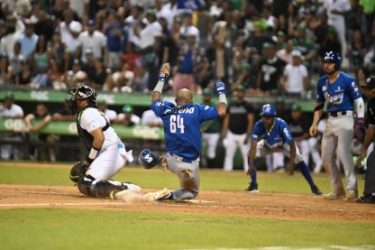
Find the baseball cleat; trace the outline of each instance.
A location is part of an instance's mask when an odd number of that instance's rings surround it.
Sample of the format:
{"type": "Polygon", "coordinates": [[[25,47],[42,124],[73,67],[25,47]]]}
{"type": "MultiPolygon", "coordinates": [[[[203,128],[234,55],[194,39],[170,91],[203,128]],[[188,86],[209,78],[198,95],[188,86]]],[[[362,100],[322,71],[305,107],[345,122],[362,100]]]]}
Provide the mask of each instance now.
{"type": "Polygon", "coordinates": [[[358,196],[357,193],[357,191],[355,190],[348,190],[345,198],[346,201],[356,201],[358,196]]]}
{"type": "Polygon", "coordinates": [[[258,185],[256,184],[251,183],[247,189],[245,191],[252,193],[256,193],[259,192],[258,185]]]}
{"type": "Polygon", "coordinates": [[[315,185],[311,187],[311,192],[315,195],[322,195],[322,193],[316,185],[315,185]]]}
{"type": "Polygon", "coordinates": [[[375,196],[371,195],[365,195],[360,197],[356,200],[357,202],[358,203],[364,203],[371,204],[375,204],[375,196]]]}
{"type": "Polygon", "coordinates": [[[153,192],[149,192],[143,195],[143,197],[145,200],[152,201],[158,201],[167,200],[171,198],[172,197],[172,193],[166,188],[163,188],[165,189],[159,191],[153,192]]]}
{"type": "Polygon", "coordinates": [[[329,200],[336,200],[343,199],[345,198],[345,194],[340,194],[332,192],[331,192],[327,194],[325,194],[324,193],[323,198],[329,200]]]}

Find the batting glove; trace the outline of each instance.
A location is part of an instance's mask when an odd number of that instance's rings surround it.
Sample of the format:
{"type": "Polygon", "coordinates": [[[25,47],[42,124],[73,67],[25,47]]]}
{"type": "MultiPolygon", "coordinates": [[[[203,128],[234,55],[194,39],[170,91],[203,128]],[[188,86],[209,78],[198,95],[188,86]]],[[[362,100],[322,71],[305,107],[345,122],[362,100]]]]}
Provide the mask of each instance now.
{"type": "Polygon", "coordinates": [[[224,82],[217,82],[215,88],[216,86],[216,91],[218,95],[222,95],[223,93],[225,96],[226,91],[226,87],[224,82]]]}

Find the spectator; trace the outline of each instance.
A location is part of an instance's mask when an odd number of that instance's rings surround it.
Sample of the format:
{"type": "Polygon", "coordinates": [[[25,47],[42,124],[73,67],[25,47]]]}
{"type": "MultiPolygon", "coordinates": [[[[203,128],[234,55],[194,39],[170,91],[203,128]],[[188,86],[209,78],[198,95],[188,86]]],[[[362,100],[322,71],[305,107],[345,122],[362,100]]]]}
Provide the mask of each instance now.
{"type": "Polygon", "coordinates": [[[56,150],[53,146],[56,141],[56,137],[53,135],[49,135],[40,133],[50,122],[52,120],[52,116],[49,113],[47,106],[44,104],[39,103],[36,107],[35,113],[30,113],[24,118],[26,126],[27,131],[31,134],[38,133],[38,138],[37,145],[35,148],[35,159],[41,161],[56,161],[56,150]],[[40,123],[34,124],[32,122],[37,119],[41,120],[40,123]]]}
{"type": "Polygon", "coordinates": [[[32,58],[32,56],[36,49],[38,40],[38,36],[34,32],[34,21],[30,20],[31,19],[26,19],[24,22],[25,27],[25,31],[21,34],[18,40],[21,45],[21,53],[24,58],[28,60],[32,58]]]}
{"type": "MultiPolygon", "coordinates": [[[[3,134],[2,138],[4,142],[8,142],[12,144],[2,144],[0,147],[1,155],[0,153],[1,159],[7,160],[12,159],[19,160],[23,157],[23,153],[20,147],[23,140],[24,139],[21,133],[13,132],[8,132],[3,134]],[[14,145],[14,143],[18,143],[18,145],[14,145]]],[[[24,112],[22,108],[18,105],[14,103],[14,98],[13,93],[7,92],[4,98],[4,102],[0,106],[0,118],[7,119],[12,119],[23,118],[24,112]]]]}
{"type": "Polygon", "coordinates": [[[109,109],[107,104],[106,101],[99,101],[97,102],[99,110],[103,112],[106,118],[112,123],[114,123],[116,121],[117,117],[117,112],[115,110],[109,109]]]}
{"type": "MultiPolygon", "coordinates": [[[[323,2],[323,6],[326,11],[328,18],[328,25],[333,26],[337,33],[339,41],[341,45],[341,51],[338,51],[342,56],[344,60],[346,57],[347,44],[346,39],[346,31],[345,16],[351,9],[351,5],[349,0],[328,0],[323,2]]],[[[344,64],[345,66],[345,62],[343,62],[344,64]]],[[[330,50],[325,50],[328,51],[330,50]]]]}
{"type": "Polygon", "coordinates": [[[163,124],[161,118],[156,116],[156,114],[150,109],[147,110],[142,113],[141,122],[139,123],[143,126],[154,127],[159,127],[161,128],[163,124]]]}
{"type": "Polygon", "coordinates": [[[91,50],[93,54],[94,58],[100,59],[106,62],[107,54],[106,40],[106,36],[101,32],[97,30],[97,28],[96,24],[94,20],[89,20],[87,24],[87,31],[82,32],[79,36],[78,41],[78,45],[76,53],[77,57],[81,54],[81,60],[83,63],[87,63],[87,59],[85,56],[85,52],[89,50],[91,50]],[[80,53],[83,52],[82,54],[80,53]]]}
{"type": "Polygon", "coordinates": [[[113,11],[111,11],[108,16],[107,19],[108,26],[105,31],[105,35],[107,36],[108,60],[108,64],[107,66],[113,70],[118,69],[120,66],[121,57],[122,49],[122,45],[123,35],[124,37],[123,31],[122,24],[120,23],[118,15],[113,11]]]}
{"type": "Polygon", "coordinates": [[[25,86],[31,83],[32,77],[31,68],[30,70],[30,65],[29,61],[23,61],[21,65],[22,65],[22,68],[20,73],[15,76],[15,85],[18,86],[25,86]]]}
{"type": "Polygon", "coordinates": [[[306,67],[302,63],[301,52],[295,49],[292,53],[293,58],[292,60],[292,64],[287,64],[284,70],[283,76],[281,78],[281,86],[287,96],[294,97],[302,97],[308,87],[308,72],[306,67]]]}
{"type": "Polygon", "coordinates": [[[274,43],[266,43],[262,46],[264,47],[263,52],[263,57],[260,63],[260,68],[257,77],[257,88],[264,93],[273,95],[277,94],[279,90],[280,78],[282,74],[284,68],[284,64],[276,55],[276,49],[274,43]]]}
{"type": "Polygon", "coordinates": [[[229,104],[227,113],[223,120],[223,124],[221,132],[221,138],[225,138],[226,142],[226,150],[224,164],[224,171],[233,171],[233,163],[234,157],[237,147],[240,147],[243,163],[243,168],[245,172],[248,170],[248,166],[247,155],[249,148],[249,136],[252,130],[254,119],[254,113],[253,108],[250,104],[245,101],[245,92],[244,87],[240,86],[234,90],[233,95],[233,102],[229,104]]]}
{"type": "Polygon", "coordinates": [[[140,117],[134,114],[134,110],[132,106],[129,105],[125,105],[122,110],[122,113],[118,114],[116,122],[126,127],[131,127],[137,125],[139,125],[141,120],[140,117]]]}

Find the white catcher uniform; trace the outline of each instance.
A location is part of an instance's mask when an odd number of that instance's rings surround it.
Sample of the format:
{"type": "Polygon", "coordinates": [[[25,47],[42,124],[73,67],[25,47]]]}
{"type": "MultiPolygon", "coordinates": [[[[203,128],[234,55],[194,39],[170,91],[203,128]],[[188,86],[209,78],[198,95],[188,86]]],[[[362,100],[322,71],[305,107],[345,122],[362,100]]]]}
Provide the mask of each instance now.
{"type": "MultiPolygon", "coordinates": [[[[104,137],[104,141],[99,154],[91,164],[85,175],[91,175],[96,180],[108,180],[114,175],[125,165],[127,161],[133,161],[132,151],[127,152],[124,145],[112,127],[110,127],[105,115],[96,108],[88,107],[82,111],[78,118],[79,130],[84,130],[90,133],[91,132],[98,128],[103,128],[104,137]]],[[[80,136],[81,140],[83,140],[87,146],[91,147],[91,143],[87,145],[91,137],[83,132],[80,136]]]]}

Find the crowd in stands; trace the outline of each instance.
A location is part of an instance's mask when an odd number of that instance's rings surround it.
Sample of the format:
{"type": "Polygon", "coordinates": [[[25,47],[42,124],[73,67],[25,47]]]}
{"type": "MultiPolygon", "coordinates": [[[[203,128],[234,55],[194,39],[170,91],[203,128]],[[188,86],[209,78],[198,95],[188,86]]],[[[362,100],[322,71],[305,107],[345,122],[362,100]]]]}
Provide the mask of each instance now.
{"type": "Polygon", "coordinates": [[[222,80],[234,88],[239,85],[244,86],[248,95],[282,95],[298,97],[312,97],[311,91],[320,72],[320,60],[323,53],[329,50],[340,52],[343,58],[343,67],[354,75],[374,73],[375,65],[375,2],[369,0],[183,0],[38,0],[2,0],[0,15],[0,85],[10,87],[27,86],[32,88],[61,90],[68,89],[81,80],[90,80],[96,89],[116,92],[147,91],[152,90],[157,80],[159,67],[166,62],[170,62],[172,70],[169,87],[172,91],[186,86],[198,93],[217,80],[222,80]]]}

